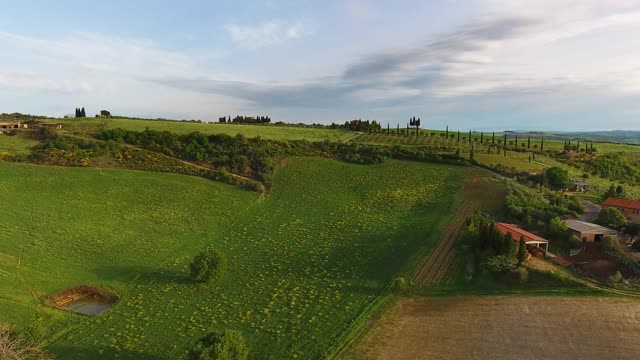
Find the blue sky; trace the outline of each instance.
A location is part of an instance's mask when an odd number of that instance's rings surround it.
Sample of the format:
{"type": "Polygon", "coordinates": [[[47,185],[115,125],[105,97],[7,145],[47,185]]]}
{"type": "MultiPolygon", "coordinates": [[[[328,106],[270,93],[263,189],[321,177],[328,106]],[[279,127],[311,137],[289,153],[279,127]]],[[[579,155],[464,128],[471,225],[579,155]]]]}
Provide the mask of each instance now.
{"type": "Polygon", "coordinates": [[[325,1],[141,1],[36,1],[6,2],[0,15],[0,111],[56,115],[70,114],[76,106],[85,106],[89,115],[105,108],[116,114],[144,117],[188,118],[215,120],[221,115],[268,114],[275,120],[294,122],[342,122],[354,118],[378,119],[385,124],[405,123],[410,116],[420,116],[427,127],[442,128],[447,125],[459,129],[574,130],[640,129],[640,1],[544,0],[501,0],[384,1],[362,0],[325,1]]]}

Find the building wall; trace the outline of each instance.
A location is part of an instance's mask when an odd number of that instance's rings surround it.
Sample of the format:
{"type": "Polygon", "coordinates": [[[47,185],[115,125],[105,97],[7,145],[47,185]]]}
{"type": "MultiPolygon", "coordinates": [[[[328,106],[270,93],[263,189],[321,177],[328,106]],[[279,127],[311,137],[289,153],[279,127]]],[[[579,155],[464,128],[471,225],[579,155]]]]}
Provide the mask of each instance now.
{"type": "MultiPolygon", "coordinates": [[[[621,211],[627,220],[635,222],[640,222],[640,210],[634,209],[622,208],[614,207],[621,211]]],[[[603,205],[603,209],[611,206],[603,205]]]]}

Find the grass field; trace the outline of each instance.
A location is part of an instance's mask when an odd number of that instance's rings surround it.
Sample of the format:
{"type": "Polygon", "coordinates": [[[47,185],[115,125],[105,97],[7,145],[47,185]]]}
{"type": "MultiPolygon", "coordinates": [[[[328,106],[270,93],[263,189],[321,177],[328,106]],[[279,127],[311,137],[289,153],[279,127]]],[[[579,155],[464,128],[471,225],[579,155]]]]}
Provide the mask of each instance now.
{"type": "Polygon", "coordinates": [[[456,200],[469,168],[391,161],[381,165],[357,166],[326,159],[292,158],[277,172],[269,197],[262,199],[252,192],[198,178],[175,175],[126,171],[50,167],[0,162],[0,181],[3,185],[3,203],[12,206],[0,206],[0,216],[11,221],[3,222],[0,237],[0,322],[9,322],[39,340],[61,359],[110,358],[131,359],[180,359],[193,342],[211,329],[238,329],[243,331],[254,353],[262,358],[320,358],[350,334],[352,322],[376,299],[394,276],[405,271],[415,253],[423,253],[439,238],[451,215],[447,210],[456,200]],[[122,298],[113,309],[92,318],[45,307],[40,302],[54,291],[81,284],[93,284],[110,288],[122,298]],[[196,286],[187,279],[188,260],[207,245],[223,250],[231,265],[225,280],[211,288],[196,286]]]}
{"type": "Polygon", "coordinates": [[[601,359],[605,358],[626,359],[637,359],[640,355],[636,334],[640,331],[640,324],[636,315],[640,310],[640,302],[628,299],[612,298],[580,297],[509,296],[485,297],[460,297],[412,298],[400,299],[369,331],[355,346],[343,355],[343,359],[507,359],[601,359]]]}
{"type": "Polygon", "coordinates": [[[251,138],[259,136],[265,139],[298,140],[305,139],[311,141],[321,141],[325,140],[336,141],[343,141],[357,134],[353,132],[342,130],[290,127],[269,125],[265,126],[211,123],[198,123],[158,120],[114,119],[95,119],[87,118],[82,120],[70,119],[62,120],[64,129],[72,133],[83,134],[96,132],[101,128],[109,129],[120,128],[128,130],[142,131],[148,128],[153,130],[168,131],[180,134],[185,134],[197,131],[207,134],[227,134],[233,136],[240,134],[251,138]]]}
{"type": "Polygon", "coordinates": [[[4,135],[0,134],[0,153],[6,153],[18,155],[26,154],[30,153],[32,147],[36,145],[39,141],[32,139],[28,138],[20,134],[13,136],[4,135]]]}

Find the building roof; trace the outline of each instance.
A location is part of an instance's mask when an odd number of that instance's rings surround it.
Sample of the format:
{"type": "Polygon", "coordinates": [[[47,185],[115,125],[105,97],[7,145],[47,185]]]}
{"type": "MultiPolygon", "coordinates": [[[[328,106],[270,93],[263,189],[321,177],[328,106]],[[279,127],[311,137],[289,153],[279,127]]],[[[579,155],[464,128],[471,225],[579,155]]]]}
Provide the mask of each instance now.
{"type": "Polygon", "coordinates": [[[569,229],[577,231],[581,233],[585,233],[608,234],[617,234],[617,231],[612,229],[601,226],[597,224],[590,223],[577,220],[568,219],[563,221],[569,229]]]}
{"type": "Polygon", "coordinates": [[[504,234],[511,233],[511,234],[515,241],[519,241],[521,237],[525,237],[525,243],[529,244],[530,243],[548,243],[548,240],[543,239],[539,236],[524,230],[513,224],[501,223],[496,223],[496,227],[500,232],[504,234]]]}
{"type": "Polygon", "coordinates": [[[632,209],[640,210],[640,201],[634,200],[625,199],[617,198],[608,198],[608,199],[604,201],[603,205],[607,206],[632,209]]]}

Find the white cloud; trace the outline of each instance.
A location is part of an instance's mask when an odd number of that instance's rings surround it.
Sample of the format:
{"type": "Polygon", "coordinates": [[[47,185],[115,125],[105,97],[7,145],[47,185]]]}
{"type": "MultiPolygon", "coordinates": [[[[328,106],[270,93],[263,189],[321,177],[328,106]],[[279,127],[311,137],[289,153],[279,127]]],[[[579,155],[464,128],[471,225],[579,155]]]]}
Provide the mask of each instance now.
{"type": "Polygon", "coordinates": [[[232,41],[241,47],[253,50],[282,43],[288,40],[294,40],[310,34],[310,30],[300,22],[292,23],[288,23],[277,20],[273,20],[254,26],[230,24],[225,27],[232,41]]]}
{"type": "Polygon", "coordinates": [[[92,87],[88,82],[80,80],[62,79],[53,78],[48,74],[10,70],[4,69],[0,69],[0,89],[14,91],[30,90],[62,93],[66,94],[83,93],[94,91],[92,87]]]}

